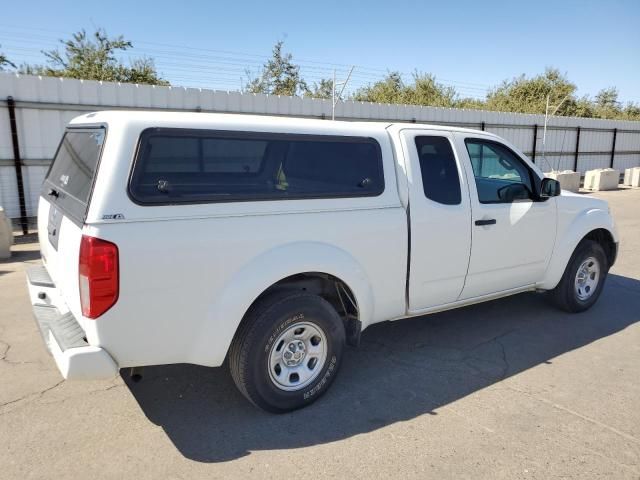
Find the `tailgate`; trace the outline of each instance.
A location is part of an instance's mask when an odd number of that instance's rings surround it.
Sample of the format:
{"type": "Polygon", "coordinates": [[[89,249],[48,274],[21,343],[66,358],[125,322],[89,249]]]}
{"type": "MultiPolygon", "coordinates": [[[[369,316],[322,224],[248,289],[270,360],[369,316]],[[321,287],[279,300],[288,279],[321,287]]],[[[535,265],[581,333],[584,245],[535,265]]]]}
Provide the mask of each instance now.
{"type": "Polygon", "coordinates": [[[78,271],[79,252],[83,226],[85,219],[95,176],[105,137],[105,129],[101,127],[94,128],[68,128],[65,133],[43,184],[38,210],[38,232],[43,261],[50,276],[67,306],[79,319],[80,305],[78,271]]]}

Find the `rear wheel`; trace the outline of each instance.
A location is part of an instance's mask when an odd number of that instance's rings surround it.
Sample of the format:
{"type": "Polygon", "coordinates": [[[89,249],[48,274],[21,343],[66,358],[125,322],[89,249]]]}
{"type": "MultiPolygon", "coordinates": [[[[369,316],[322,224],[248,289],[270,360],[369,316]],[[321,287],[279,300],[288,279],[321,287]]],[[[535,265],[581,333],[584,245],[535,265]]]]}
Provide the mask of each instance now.
{"type": "Polygon", "coordinates": [[[601,245],[591,240],[583,240],[578,246],[574,252],[557,287],[550,292],[552,300],[559,308],[572,313],[584,311],[590,308],[598,299],[602,291],[609,267],[606,255],[601,245]]]}
{"type": "Polygon", "coordinates": [[[239,390],[255,405],[270,412],[281,413],[297,409],[310,404],[326,392],[335,377],[340,364],[345,337],[343,322],[331,304],[319,296],[306,293],[272,295],[256,304],[247,315],[231,347],[229,357],[231,374],[239,390]]]}

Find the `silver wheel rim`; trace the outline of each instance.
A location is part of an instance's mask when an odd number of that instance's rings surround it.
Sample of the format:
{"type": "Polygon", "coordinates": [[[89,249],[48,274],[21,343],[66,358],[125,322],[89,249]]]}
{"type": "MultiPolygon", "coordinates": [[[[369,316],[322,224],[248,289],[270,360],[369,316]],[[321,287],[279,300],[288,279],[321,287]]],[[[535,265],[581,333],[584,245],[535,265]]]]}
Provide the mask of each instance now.
{"type": "Polygon", "coordinates": [[[589,257],[583,261],[577,271],[574,285],[577,298],[582,301],[589,299],[595,292],[598,285],[600,274],[600,266],[598,260],[594,257],[589,257]]]}
{"type": "Polygon", "coordinates": [[[298,322],[289,327],[277,337],[271,348],[268,359],[268,366],[269,376],[272,382],[277,388],[287,391],[295,391],[305,387],[315,380],[322,370],[326,362],[327,356],[327,339],[325,334],[319,326],[308,322],[298,322]]]}

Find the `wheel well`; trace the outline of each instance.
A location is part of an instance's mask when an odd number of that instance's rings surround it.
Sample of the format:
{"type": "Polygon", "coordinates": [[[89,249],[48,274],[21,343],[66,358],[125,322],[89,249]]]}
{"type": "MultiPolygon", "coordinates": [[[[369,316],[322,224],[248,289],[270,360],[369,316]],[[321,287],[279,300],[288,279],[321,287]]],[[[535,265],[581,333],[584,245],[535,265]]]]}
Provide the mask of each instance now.
{"type": "Polygon", "coordinates": [[[616,245],[611,234],[608,230],[602,228],[591,231],[582,239],[588,239],[596,242],[600,244],[604,250],[610,267],[614,264],[616,257],[616,245]]]}
{"type": "Polygon", "coordinates": [[[345,327],[345,331],[348,344],[358,346],[360,338],[361,325],[356,297],[351,289],[344,281],[330,274],[319,272],[305,272],[284,278],[272,285],[259,295],[249,307],[248,312],[258,302],[270,295],[288,291],[303,291],[315,294],[323,298],[331,304],[342,319],[345,327]]]}

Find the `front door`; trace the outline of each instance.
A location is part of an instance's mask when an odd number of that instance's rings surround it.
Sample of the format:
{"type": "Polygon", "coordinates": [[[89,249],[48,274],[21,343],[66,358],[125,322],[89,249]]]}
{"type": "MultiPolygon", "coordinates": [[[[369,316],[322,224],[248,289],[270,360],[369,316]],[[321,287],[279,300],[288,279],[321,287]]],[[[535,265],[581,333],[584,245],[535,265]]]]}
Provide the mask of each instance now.
{"type": "Polygon", "coordinates": [[[538,199],[534,192],[536,174],[526,161],[507,146],[490,138],[456,134],[456,144],[461,156],[466,157],[464,163],[470,182],[472,221],[472,248],[468,272],[461,300],[532,285],[542,279],[553,249],[556,231],[556,198],[538,199]]]}

